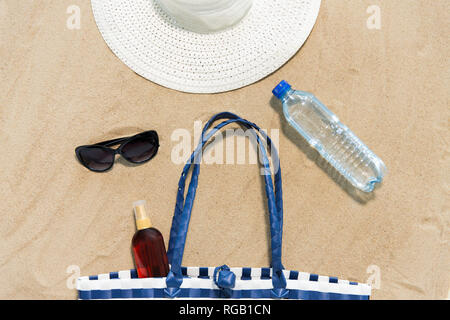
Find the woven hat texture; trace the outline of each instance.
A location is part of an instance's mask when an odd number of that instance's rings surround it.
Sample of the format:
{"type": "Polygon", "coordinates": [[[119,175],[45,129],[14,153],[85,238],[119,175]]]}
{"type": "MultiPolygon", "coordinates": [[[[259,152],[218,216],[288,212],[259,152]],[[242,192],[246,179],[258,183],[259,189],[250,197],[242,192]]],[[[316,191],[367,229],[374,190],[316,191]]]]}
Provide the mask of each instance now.
{"type": "Polygon", "coordinates": [[[207,33],[198,33],[187,30],[181,26],[159,6],[156,0],[91,0],[96,23],[105,41],[118,58],[139,75],[160,85],[180,91],[194,93],[215,93],[233,90],[252,84],[277,70],[291,58],[301,47],[308,37],[316,21],[320,7],[321,0],[256,0],[244,18],[233,26],[222,31],[207,33]]]}

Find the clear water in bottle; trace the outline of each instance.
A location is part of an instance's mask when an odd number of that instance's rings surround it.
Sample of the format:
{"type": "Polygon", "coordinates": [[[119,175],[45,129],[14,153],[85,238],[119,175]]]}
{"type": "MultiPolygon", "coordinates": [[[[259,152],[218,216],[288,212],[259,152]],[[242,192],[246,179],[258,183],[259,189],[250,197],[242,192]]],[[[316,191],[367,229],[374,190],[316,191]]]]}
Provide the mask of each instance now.
{"type": "Polygon", "coordinates": [[[386,172],[386,168],[382,160],[377,156],[350,130],[343,124],[339,120],[335,115],[312,94],[306,92],[293,90],[286,81],[282,81],[273,91],[273,94],[282,101],[284,114],[289,124],[305,138],[310,145],[314,148],[343,176],[355,187],[365,192],[372,192],[376,184],[381,182],[386,172]]]}

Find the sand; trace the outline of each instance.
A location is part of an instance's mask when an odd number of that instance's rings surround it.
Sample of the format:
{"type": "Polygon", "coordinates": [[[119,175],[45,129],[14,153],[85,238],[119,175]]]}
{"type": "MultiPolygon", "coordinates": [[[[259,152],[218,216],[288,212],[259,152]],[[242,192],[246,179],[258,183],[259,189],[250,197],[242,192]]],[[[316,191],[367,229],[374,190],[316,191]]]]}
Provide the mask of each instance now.
{"type": "MultiPolygon", "coordinates": [[[[323,1],[319,18],[310,38],[298,54],[276,73],[253,85],[231,92],[213,95],[185,94],[161,87],[138,76],[117,59],[104,42],[95,24],[88,0],[32,1],[0,0],[0,7],[0,164],[0,213],[0,299],[74,299],[78,296],[72,285],[77,274],[89,275],[134,268],[129,244],[135,230],[131,202],[145,198],[154,224],[168,238],[182,164],[172,162],[172,152],[177,143],[171,135],[181,128],[193,134],[195,121],[206,121],[218,111],[232,111],[268,130],[281,129],[279,136],[281,164],[283,172],[285,218],[283,260],[286,268],[362,282],[379,277],[379,282],[373,293],[373,299],[441,299],[447,297],[450,283],[449,216],[449,46],[448,42],[450,6],[448,0],[422,1],[375,1],[381,8],[381,29],[369,30],[366,25],[370,1],[323,1]],[[322,163],[282,118],[279,105],[272,99],[271,90],[283,78],[296,88],[313,92],[376,153],[384,160],[389,170],[383,185],[369,197],[354,191],[322,163]],[[148,129],[158,130],[162,148],[151,162],[141,166],[131,166],[119,159],[111,172],[103,174],[90,173],[76,161],[73,149],[77,146],[136,133],[148,129]],[[74,4],[81,8],[81,30],[69,30],[66,26],[68,7],[74,4]]],[[[242,165],[203,165],[183,263],[188,266],[268,266],[268,224],[261,179],[256,165],[248,163],[242,165]]]]}

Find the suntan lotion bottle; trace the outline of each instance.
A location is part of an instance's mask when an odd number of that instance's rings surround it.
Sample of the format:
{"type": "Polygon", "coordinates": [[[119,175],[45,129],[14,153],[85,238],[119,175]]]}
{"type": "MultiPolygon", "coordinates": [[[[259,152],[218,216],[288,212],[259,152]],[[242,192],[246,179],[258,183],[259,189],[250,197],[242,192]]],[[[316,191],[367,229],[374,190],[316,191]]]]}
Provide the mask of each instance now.
{"type": "Polygon", "coordinates": [[[136,268],[139,278],[160,277],[166,277],[169,271],[169,266],[163,237],[160,231],[152,227],[151,221],[145,210],[146,202],[142,200],[133,203],[137,230],[132,240],[132,246],[136,268]]]}

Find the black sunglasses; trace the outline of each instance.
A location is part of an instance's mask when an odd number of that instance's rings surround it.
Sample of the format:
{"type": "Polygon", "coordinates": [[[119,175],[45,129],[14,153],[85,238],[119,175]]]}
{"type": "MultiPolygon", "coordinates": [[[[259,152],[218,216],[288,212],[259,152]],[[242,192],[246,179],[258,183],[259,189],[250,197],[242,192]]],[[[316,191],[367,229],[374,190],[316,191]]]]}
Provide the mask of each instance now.
{"type": "Polygon", "coordinates": [[[159,138],[157,132],[152,130],[129,137],[120,138],[91,145],[78,146],[75,150],[76,155],[81,164],[90,170],[96,172],[104,172],[112,168],[115,159],[115,155],[119,154],[131,163],[140,164],[147,162],[153,158],[157,153],[159,146],[159,138]],[[110,147],[121,144],[116,150],[110,147]]]}

